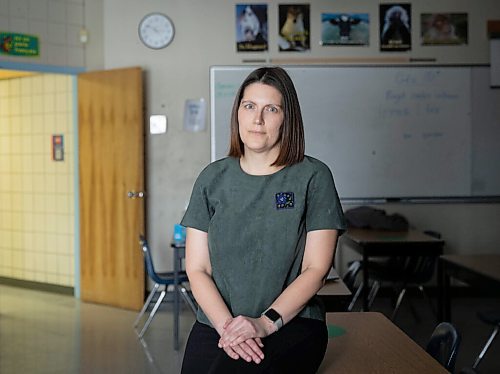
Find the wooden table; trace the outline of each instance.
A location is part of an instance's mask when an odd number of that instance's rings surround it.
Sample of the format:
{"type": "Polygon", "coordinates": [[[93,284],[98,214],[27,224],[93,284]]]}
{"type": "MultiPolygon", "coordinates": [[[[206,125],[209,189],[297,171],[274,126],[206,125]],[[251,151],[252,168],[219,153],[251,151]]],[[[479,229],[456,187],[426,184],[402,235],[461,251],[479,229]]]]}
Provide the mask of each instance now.
{"type": "Polygon", "coordinates": [[[388,231],[364,229],[349,229],[345,234],[340,237],[342,244],[346,244],[357,252],[363,256],[363,288],[362,293],[363,310],[368,311],[369,277],[369,258],[379,256],[383,257],[390,256],[440,256],[443,252],[444,241],[433,237],[417,230],[399,231],[388,231]]]}
{"type": "Polygon", "coordinates": [[[485,291],[489,293],[496,292],[500,295],[500,254],[480,254],[460,255],[444,255],[440,257],[438,268],[438,283],[439,287],[438,310],[438,317],[440,321],[451,321],[450,278],[455,278],[477,288],[479,291],[485,291]]]}
{"type": "Polygon", "coordinates": [[[352,312],[348,313],[327,313],[327,323],[334,336],[330,336],[326,354],[318,374],[332,373],[337,374],[356,374],[363,373],[398,374],[402,373],[409,374],[417,374],[448,373],[445,369],[424,350],[381,313],[371,312],[352,312]]]}
{"type": "Polygon", "coordinates": [[[351,292],[344,283],[341,278],[331,280],[327,280],[323,288],[318,291],[317,296],[321,299],[325,306],[327,312],[347,311],[347,308],[352,296],[351,292]]]}

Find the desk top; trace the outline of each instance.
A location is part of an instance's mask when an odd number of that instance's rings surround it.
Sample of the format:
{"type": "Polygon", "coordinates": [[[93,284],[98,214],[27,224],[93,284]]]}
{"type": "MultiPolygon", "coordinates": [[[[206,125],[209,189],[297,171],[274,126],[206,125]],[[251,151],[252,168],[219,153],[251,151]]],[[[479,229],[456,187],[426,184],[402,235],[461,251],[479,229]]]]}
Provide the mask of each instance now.
{"type": "Polygon", "coordinates": [[[441,260],[461,267],[469,271],[474,272],[482,276],[495,280],[500,281],[500,253],[496,254],[478,254],[462,255],[458,254],[452,255],[442,255],[441,260]]]}
{"type": "Polygon", "coordinates": [[[438,239],[417,230],[399,231],[372,230],[370,229],[354,229],[350,228],[344,235],[356,243],[362,245],[368,243],[389,243],[393,242],[398,243],[404,242],[405,243],[434,243],[438,244],[444,242],[440,239],[438,239]]]}
{"type": "Polygon", "coordinates": [[[324,285],[318,292],[317,295],[324,297],[337,296],[351,296],[352,294],[339,275],[335,268],[332,267],[324,285]]]}
{"type": "Polygon", "coordinates": [[[317,296],[321,299],[327,312],[331,312],[346,311],[349,303],[352,297],[352,293],[340,277],[335,279],[327,279],[324,286],[317,292],[317,296]]]}
{"type": "Polygon", "coordinates": [[[367,373],[416,373],[447,373],[447,371],[423,349],[383,315],[375,312],[351,312],[347,313],[327,313],[327,320],[330,329],[334,336],[330,337],[325,358],[319,370],[319,374],[334,373],[352,374],[367,373]]]}
{"type": "Polygon", "coordinates": [[[352,294],[345,284],[341,279],[337,279],[335,280],[328,280],[326,281],[324,286],[318,291],[317,295],[322,296],[351,296],[352,294]]]}

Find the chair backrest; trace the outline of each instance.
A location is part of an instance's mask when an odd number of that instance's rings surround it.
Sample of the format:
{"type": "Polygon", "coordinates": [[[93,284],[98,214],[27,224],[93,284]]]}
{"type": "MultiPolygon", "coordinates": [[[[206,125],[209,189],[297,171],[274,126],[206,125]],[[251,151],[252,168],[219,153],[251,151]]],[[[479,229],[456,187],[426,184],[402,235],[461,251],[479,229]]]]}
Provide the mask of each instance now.
{"type": "Polygon", "coordinates": [[[146,266],[147,272],[149,276],[154,282],[162,284],[164,283],[164,280],[159,277],[154,268],[154,267],[149,247],[149,245],[146,239],[143,235],[139,235],[139,243],[141,247],[143,254],[146,266]]]}
{"type": "Polygon", "coordinates": [[[433,256],[418,256],[416,257],[409,257],[406,264],[405,269],[405,274],[407,278],[409,283],[423,284],[431,280],[435,272],[437,261],[437,257],[433,256]]]}
{"type": "Polygon", "coordinates": [[[444,367],[450,372],[454,372],[455,363],[461,340],[461,336],[455,327],[451,324],[447,322],[442,322],[436,326],[427,344],[426,351],[439,362],[444,367]]]}
{"type": "MultiPolygon", "coordinates": [[[[408,257],[406,263],[404,267],[404,274],[406,275],[408,283],[412,283],[423,284],[429,282],[433,278],[435,271],[437,263],[437,256],[417,256],[415,257],[408,257]]],[[[429,230],[425,230],[424,233],[437,239],[441,239],[441,234],[437,232],[429,230]]]]}
{"type": "Polygon", "coordinates": [[[359,272],[361,269],[362,265],[361,261],[355,261],[351,262],[347,270],[342,279],[344,283],[352,293],[353,289],[354,291],[357,276],[359,272]]]}

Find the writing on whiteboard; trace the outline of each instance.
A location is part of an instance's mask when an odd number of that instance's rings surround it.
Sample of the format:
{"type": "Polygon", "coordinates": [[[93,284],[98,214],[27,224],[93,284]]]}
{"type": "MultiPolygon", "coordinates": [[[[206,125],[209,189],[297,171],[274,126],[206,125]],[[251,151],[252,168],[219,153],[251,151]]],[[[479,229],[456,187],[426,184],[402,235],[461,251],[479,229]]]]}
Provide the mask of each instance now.
{"type": "Polygon", "coordinates": [[[217,98],[234,97],[239,87],[239,84],[231,83],[221,83],[219,82],[215,84],[214,90],[215,98],[217,98]]]}
{"type": "Polygon", "coordinates": [[[454,110],[454,103],[458,102],[462,99],[459,94],[443,90],[439,91],[428,90],[428,91],[420,89],[416,91],[409,89],[387,89],[384,94],[384,100],[378,110],[379,118],[383,119],[409,117],[422,117],[439,115],[454,110]]]}

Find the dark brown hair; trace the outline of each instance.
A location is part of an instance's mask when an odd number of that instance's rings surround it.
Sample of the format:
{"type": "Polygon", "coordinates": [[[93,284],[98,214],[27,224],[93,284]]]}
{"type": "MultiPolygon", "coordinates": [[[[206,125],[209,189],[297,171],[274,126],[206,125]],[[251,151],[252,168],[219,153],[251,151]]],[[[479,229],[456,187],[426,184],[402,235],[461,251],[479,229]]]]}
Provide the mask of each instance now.
{"type": "Polygon", "coordinates": [[[231,125],[230,148],[228,156],[240,158],[244,153],[244,147],[239,133],[238,110],[246,87],[254,83],[262,83],[273,87],[281,93],[284,118],[280,131],[278,142],[280,147],[280,152],[277,158],[271,166],[288,166],[302,161],[304,157],[305,145],[303,123],[298,97],[293,83],[287,72],[282,67],[263,67],[255,70],[249,74],[240,87],[235,98],[231,114],[231,125]]]}

